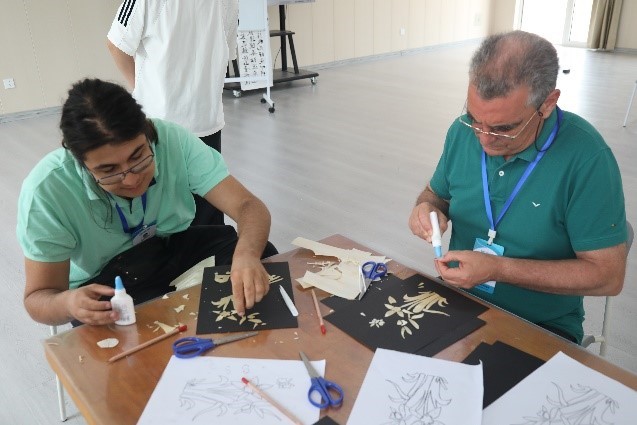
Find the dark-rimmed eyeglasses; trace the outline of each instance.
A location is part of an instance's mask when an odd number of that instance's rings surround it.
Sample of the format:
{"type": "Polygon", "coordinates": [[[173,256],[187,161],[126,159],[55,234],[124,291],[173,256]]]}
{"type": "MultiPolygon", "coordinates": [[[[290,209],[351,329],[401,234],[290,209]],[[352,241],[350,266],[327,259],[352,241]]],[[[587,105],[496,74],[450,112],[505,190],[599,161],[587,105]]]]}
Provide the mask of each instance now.
{"type": "MultiPolygon", "coordinates": [[[[480,128],[475,126],[473,120],[467,111],[466,102],[463,108],[462,113],[458,118],[458,121],[464,125],[472,129],[476,135],[484,134],[500,138],[505,138],[511,140],[513,140],[520,136],[520,135],[525,129],[533,119],[538,112],[537,109],[533,114],[517,133],[518,134],[513,135],[509,134],[503,134],[506,132],[510,132],[516,129],[514,127],[509,129],[503,130],[500,132],[486,131],[480,128]]],[[[500,128],[499,125],[496,129],[500,128]]]]}
{"type": "Polygon", "coordinates": [[[104,177],[98,178],[94,176],[95,182],[101,185],[111,185],[119,183],[123,181],[129,173],[134,174],[138,174],[142,172],[150,166],[153,162],[154,157],[154,153],[151,154],[142,159],[142,160],[128,169],[124,171],[104,177]]]}

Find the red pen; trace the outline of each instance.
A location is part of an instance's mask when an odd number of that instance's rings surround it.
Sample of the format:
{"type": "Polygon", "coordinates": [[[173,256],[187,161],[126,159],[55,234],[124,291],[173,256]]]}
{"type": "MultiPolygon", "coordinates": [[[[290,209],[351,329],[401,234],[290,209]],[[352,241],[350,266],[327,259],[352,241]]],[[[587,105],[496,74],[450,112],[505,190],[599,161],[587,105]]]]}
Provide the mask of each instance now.
{"type": "Polygon", "coordinates": [[[319,320],[321,332],[322,334],[326,334],[326,330],[322,316],[320,312],[319,306],[315,293],[314,289],[311,289],[311,292],[316,311],[319,320]]]}

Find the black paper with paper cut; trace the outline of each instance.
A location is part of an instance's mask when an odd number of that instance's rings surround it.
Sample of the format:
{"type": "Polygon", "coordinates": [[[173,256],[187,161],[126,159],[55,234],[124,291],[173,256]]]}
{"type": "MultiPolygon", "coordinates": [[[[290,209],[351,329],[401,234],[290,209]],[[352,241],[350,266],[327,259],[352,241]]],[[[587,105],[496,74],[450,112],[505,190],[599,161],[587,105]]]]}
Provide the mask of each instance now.
{"type": "MultiPolygon", "coordinates": [[[[411,353],[415,353],[438,339],[456,331],[466,335],[467,331],[463,326],[475,320],[477,316],[486,311],[487,307],[443,285],[421,275],[415,275],[405,280],[401,280],[394,277],[370,291],[359,301],[350,301],[345,304],[338,300],[335,311],[324,318],[371,349],[382,348],[411,353]]],[[[479,322],[474,322],[474,326],[479,327],[479,322]]],[[[333,302],[329,300],[326,305],[333,302]]]]}
{"type": "Polygon", "coordinates": [[[482,360],[484,386],[483,409],[499,398],[542,365],[546,362],[536,357],[500,341],[496,341],[493,345],[482,343],[476,347],[476,349],[465,358],[462,363],[472,365],[478,365],[482,360]]]}
{"type": "Polygon", "coordinates": [[[229,277],[231,265],[205,268],[202,282],[196,335],[205,334],[289,328],[298,328],[298,319],[292,315],[287,307],[277,286],[281,285],[293,301],[294,298],[288,262],[264,263],[263,265],[270,276],[270,288],[268,294],[242,317],[235,313],[232,301],[232,287],[229,277]]]}

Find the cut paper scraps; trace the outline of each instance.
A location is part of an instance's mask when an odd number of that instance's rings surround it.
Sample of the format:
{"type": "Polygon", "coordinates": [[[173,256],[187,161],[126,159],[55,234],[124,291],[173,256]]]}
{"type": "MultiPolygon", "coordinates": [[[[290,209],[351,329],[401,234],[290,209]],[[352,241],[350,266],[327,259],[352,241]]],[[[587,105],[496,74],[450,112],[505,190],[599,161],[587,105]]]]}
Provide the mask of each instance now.
{"type": "Polygon", "coordinates": [[[474,366],[378,348],[375,353],[349,418],[348,425],[364,425],[377,424],[388,425],[421,424],[452,425],[456,424],[471,425],[478,425],[482,423],[482,400],[483,390],[481,365],[474,366]]]}
{"type": "Polygon", "coordinates": [[[322,269],[317,272],[306,271],[305,275],[296,281],[304,288],[316,287],[326,292],[346,299],[353,300],[361,296],[361,290],[364,294],[364,282],[360,269],[363,264],[369,261],[386,263],[392,261],[384,256],[375,256],[370,253],[356,249],[344,249],[313,241],[304,238],[298,237],[292,241],[293,245],[311,250],[318,256],[336,257],[339,261],[331,262],[314,262],[309,265],[318,265],[322,269]]]}

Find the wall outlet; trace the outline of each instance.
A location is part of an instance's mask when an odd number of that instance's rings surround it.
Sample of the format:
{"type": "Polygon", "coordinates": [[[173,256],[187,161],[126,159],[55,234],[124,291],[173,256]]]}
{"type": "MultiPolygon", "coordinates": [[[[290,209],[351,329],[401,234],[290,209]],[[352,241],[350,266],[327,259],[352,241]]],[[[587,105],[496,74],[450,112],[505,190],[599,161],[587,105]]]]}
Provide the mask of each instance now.
{"type": "Polygon", "coordinates": [[[407,33],[406,32],[405,28],[400,28],[400,35],[403,36],[407,33]]]}
{"type": "Polygon", "coordinates": [[[15,83],[13,78],[9,78],[7,79],[3,79],[4,90],[5,89],[11,89],[15,88],[15,83]]]}
{"type": "Polygon", "coordinates": [[[474,16],[474,26],[479,26],[481,23],[481,15],[480,13],[476,13],[474,16]]]}

